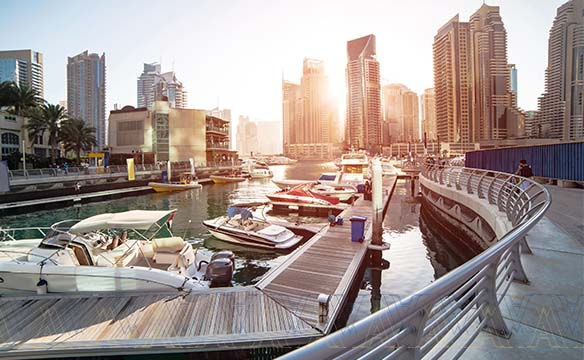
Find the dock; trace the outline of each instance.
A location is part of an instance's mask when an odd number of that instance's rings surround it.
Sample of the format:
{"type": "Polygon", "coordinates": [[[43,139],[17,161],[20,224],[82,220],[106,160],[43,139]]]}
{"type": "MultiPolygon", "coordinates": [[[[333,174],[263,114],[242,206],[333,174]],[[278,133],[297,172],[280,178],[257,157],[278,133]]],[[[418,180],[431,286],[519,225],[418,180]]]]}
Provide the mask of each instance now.
{"type": "MultiPolygon", "coordinates": [[[[268,272],[260,282],[253,286],[207,289],[190,293],[101,294],[81,295],[53,295],[0,298],[0,358],[15,358],[112,355],[234,350],[306,344],[331,332],[367,253],[367,247],[372,231],[372,204],[360,195],[353,205],[342,212],[345,225],[325,228],[294,252],[280,265],[268,272]],[[350,218],[355,215],[367,217],[364,242],[351,242],[350,218]],[[318,297],[322,294],[330,296],[328,316],[320,319],[318,297]]],[[[383,177],[383,202],[385,214],[397,180],[395,176],[383,177]]]]}

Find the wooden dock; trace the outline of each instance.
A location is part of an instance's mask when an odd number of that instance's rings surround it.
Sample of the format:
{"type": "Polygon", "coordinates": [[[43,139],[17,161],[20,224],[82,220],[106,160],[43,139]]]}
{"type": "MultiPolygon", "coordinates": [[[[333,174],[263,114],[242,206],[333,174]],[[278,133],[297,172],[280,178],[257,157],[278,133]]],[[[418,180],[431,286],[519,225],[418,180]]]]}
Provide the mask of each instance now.
{"type": "MultiPolygon", "coordinates": [[[[69,295],[53,295],[0,298],[0,358],[19,358],[140,354],[201,351],[218,351],[305,344],[330,332],[340,312],[367,252],[367,243],[371,236],[371,203],[360,198],[341,214],[346,224],[323,230],[292,254],[279,266],[273,269],[255,286],[209,289],[186,294],[172,293],[69,295]],[[349,220],[352,215],[367,216],[365,241],[360,243],[350,241],[351,224],[349,220]],[[319,322],[318,294],[330,294],[329,315],[325,321],[319,322]]],[[[384,213],[397,180],[395,176],[383,178],[384,213]]]]}

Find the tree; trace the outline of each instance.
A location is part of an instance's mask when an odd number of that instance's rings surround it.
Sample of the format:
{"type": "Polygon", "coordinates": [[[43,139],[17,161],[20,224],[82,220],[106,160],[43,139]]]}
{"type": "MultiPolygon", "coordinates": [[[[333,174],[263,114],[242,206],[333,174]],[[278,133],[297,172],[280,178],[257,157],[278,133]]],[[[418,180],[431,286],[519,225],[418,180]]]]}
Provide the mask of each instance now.
{"type": "Polygon", "coordinates": [[[85,122],[80,119],[72,118],[63,122],[61,128],[61,135],[60,137],[66,151],[75,151],[78,165],[80,162],[80,157],[81,151],[90,151],[92,147],[97,145],[97,140],[95,136],[95,128],[87,126],[85,122]]]}
{"type": "Polygon", "coordinates": [[[43,100],[40,98],[37,90],[25,86],[19,87],[15,82],[2,82],[0,85],[0,107],[11,107],[14,114],[24,116],[28,116],[29,111],[42,104],[43,100]]]}
{"type": "Polygon", "coordinates": [[[42,136],[46,130],[49,135],[49,143],[51,147],[51,163],[55,163],[55,153],[61,133],[61,122],[67,118],[66,109],[59,105],[45,104],[40,107],[38,111],[32,111],[30,119],[26,127],[28,130],[29,138],[34,139],[34,137],[38,135],[42,136]]]}

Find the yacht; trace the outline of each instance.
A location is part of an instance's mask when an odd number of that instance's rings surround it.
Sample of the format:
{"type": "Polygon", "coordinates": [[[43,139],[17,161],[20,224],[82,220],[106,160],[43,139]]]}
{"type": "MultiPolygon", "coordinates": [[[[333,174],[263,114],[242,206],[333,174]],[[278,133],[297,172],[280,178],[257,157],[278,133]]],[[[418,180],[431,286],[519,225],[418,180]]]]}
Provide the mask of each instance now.
{"type": "Polygon", "coordinates": [[[263,220],[254,218],[250,210],[245,208],[233,207],[229,207],[226,216],[222,216],[214,219],[203,221],[203,224],[213,236],[221,240],[241,245],[277,250],[288,250],[297,245],[304,238],[283,226],[272,224],[263,220]]]}
{"type": "Polygon", "coordinates": [[[82,220],[66,220],[54,224],[36,246],[18,252],[12,251],[9,258],[3,257],[0,263],[0,294],[21,293],[70,293],[176,291],[191,291],[212,286],[230,286],[234,267],[234,258],[232,252],[219,252],[211,255],[193,247],[181,237],[173,236],[170,227],[176,210],[162,211],[133,210],[125,212],[101,214],[82,220]]]}
{"type": "Polygon", "coordinates": [[[261,168],[253,168],[249,173],[250,178],[253,179],[270,178],[274,177],[272,171],[268,168],[269,169],[261,168]]]}

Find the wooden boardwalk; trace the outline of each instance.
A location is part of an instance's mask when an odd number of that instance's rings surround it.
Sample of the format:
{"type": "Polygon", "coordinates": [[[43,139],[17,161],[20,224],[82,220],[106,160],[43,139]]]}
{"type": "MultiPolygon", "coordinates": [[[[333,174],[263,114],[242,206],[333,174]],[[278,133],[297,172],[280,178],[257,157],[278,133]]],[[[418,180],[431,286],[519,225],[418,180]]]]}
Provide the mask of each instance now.
{"type": "MultiPolygon", "coordinates": [[[[247,348],[275,347],[305,344],[330,332],[347,296],[367,251],[367,242],[355,243],[350,240],[350,217],[354,215],[366,216],[366,240],[371,237],[371,202],[359,198],[354,205],[343,212],[344,225],[324,230],[296,251],[282,264],[268,273],[256,286],[211,289],[185,294],[170,293],[71,295],[53,295],[0,298],[0,358],[18,358],[168,353],[174,352],[235,350],[247,348]],[[328,319],[320,324],[318,316],[318,294],[331,294],[328,319]]],[[[385,211],[396,181],[396,176],[383,179],[385,211]]]]}

